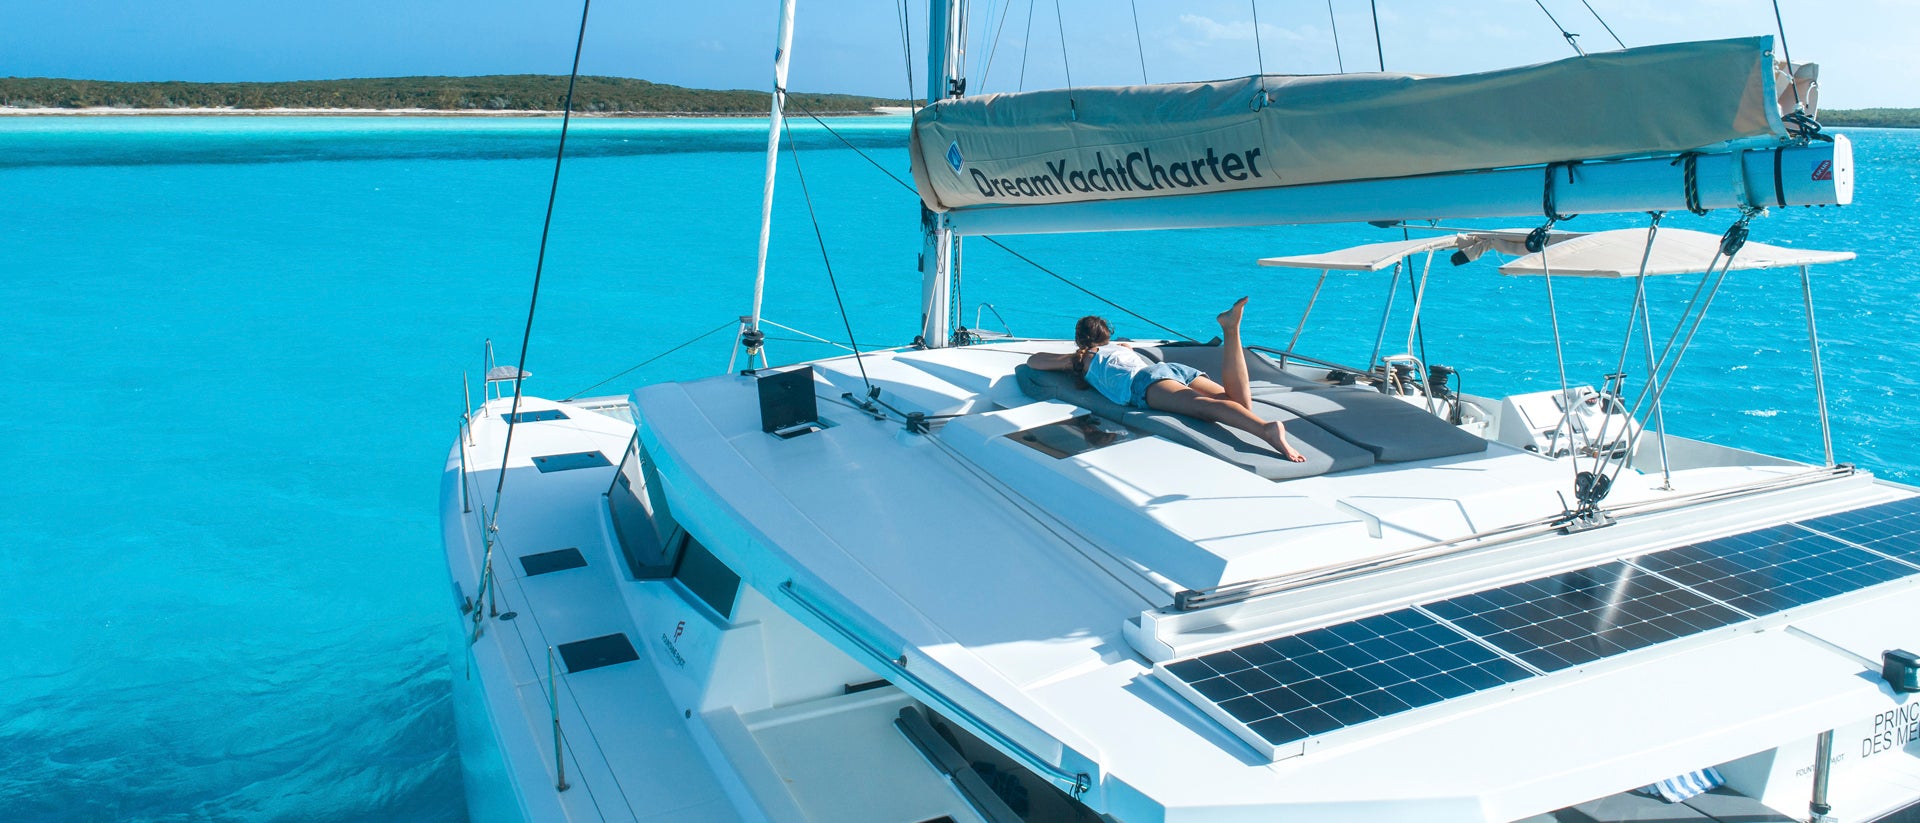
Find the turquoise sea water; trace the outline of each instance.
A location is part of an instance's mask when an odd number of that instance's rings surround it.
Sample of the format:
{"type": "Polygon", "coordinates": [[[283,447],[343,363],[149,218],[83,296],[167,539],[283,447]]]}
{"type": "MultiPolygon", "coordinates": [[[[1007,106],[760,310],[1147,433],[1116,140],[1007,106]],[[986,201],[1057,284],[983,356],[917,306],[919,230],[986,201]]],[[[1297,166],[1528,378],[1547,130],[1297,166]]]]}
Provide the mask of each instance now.
{"type": "MultiPolygon", "coordinates": [[[[0,656],[0,820],[461,820],[464,814],[441,629],[454,606],[442,576],[435,505],[439,472],[459,419],[462,373],[478,376],[485,338],[510,362],[519,349],[558,123],[539,119],[141,118],[0,118],[0,356],[13,390],[0,436],[0,599],[9,615],[0,656]]],[[[764,121],[577,121],[566,162],[529,357],[530,393],[565,397],[746,312],[755,260],[764,121]]],[[[1920,383],[1919,309],[1920,133],[1855,130],[1861,187],[1851,208],[1786,210],[1754,222],[1754,240],[1859,251],[1860,260],[1815,271],[1837,456],[1905,482],[1920,480],[1920,420],[1908,410],[1920,383]]],[[[1026,256],[1153,319],[1198,336],[1228,299],[1250,293],[1249,337],[1283,345],[1312,286],[1312,274],[1254,267],[1255,258],[1399,238],[1397,230],[1334,226],[1005,239],[1026,256]]],[[[1798,279],[1787,272],[1745,272],[1732,276],[1669,399],[1671,431],[1808,459],[1820,454],[1798,279]]],[[[906,343],[917,328],[917,208],[912,196],[816,127],[797,129],[800,160],[852,326],[863,346],[906,343]]],[[[1557,383],[1541,282],[1440,263],[1425,312],[1428,359],[1460,367],[1467,390],[1492,395],[1557,383]]],[[[1061,335],[1081,313],[1109,313],[1123,335],[1155,332],[976,240],[966,247],[965,317],[989,301],[1016,333],[1061,335]]],[[[785,164],[779,192],[766,316],[815,335],[845,339],[794,168],[785,164]]],[[[1630,283],[1558,281],[1556,287],[1573,380],[1588,384],[1614,368],[1630,283]]],[[[1363,363],[1372,344],[1384,278],[1337,274],[1321,298],[1301,348],[1363,363]]],[[[730,340],[722,333],[590,392],[616,395],[644,382],[712,374],[725,368],[730,340]]],[[[874,117],[835,124],[897,174],[906,175],[903,119],[874,117]]],[[[1665,334],[1694,283],[1671,278],[1654,285],[1656,329],[1665,334]]],[[[777,331],[770,350],[778,362],[830,353],[777,331]]],[[[1720,232],[1733,215],[1669,215],[1666,225],[1720,232]]],[[[1639,226],[1645,218],[1580,217],[1569,230],[1639,226]]]]}

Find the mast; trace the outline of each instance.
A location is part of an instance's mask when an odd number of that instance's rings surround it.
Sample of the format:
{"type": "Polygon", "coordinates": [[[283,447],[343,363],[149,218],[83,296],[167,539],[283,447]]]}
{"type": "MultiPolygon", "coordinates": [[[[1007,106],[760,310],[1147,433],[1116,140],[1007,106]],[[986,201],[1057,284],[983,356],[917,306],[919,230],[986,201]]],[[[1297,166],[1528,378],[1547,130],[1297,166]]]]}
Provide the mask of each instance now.
{"type": "MultiPolygon", "coordinates": [[[[919,265],[922,276],[922,322],[920,340],[929,348],[947,347],[952,342],[952,284],[958,256],[957,239],[949,230],[947,216],[921,206],[921,218],[924,239],[919,265]]],[[[927,64],[927,105],[963,95],[965,82],[961,75],[965,52],[964,24],[965,20],[964,0],[929,0],[927,64]]]]}
{"type": "MultiPolygon", "coordinates": [[[[779,140],[782,132],[784,108],[796,0],[781,0],[774,69],[775,73],[764,180],[762,216],[758,244],[758,253],[750,316],[742,319],[741,340],[747,351],[747,367],[752,369],[754,359],[758,357],[763,367],[768,364],[762,348],[764,337],[759,329],[762,307],[776,177],[779,140]]],[[[728,372],[734,371],[734,363],[730,357],[728,372]]]]}

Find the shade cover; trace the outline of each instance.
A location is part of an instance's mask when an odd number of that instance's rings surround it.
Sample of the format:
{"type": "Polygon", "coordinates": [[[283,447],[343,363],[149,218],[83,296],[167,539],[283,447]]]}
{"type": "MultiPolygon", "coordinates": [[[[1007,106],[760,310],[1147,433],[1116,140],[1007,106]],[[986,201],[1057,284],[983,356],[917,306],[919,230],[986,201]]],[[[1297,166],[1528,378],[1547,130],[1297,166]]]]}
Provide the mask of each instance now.
{"type": "Polygon", "coordinates": [[[1423,252],[1458,248],[1460,235],[1448,234],[1439,236],[1361,245],[1324,253],[1263,258],[1258,261],[1259,265],[1320,270],[1367,271],[1378,271],[1394,264],[1405,257],[1423,252]]]}
{"type": "MultiPolygon", "coordinates": [[[[1556,276],[1621,278],[1638,276],[1644,255],[1647,275],[1704,273],[1717,254],[1721,236],[1690,230],[1665,228],[1658,230],[1650,256],[1647,251],[1647,230],[1627,229],[1591,233],[1549,246],[1545,251],[1525,256],[1501,266],[1499,272],[1508,275],[1541,275],[1549,270],[1556,276]]],[[[1749,241],[1737,251],[1729,268],[1737,270],[1791,267],[1851,260],[1857,255],[1849,251],[1826,251],[1790,248],[1749,241]]]]}
{"type": "Polygon", "coordinates": [[[1485,73],[1439,77],[1386,73],[1309,76],[1265,75],[1213,82],[1043,91],[961,98],[930,104],[915,115],[911,138],[912,169],[924,204],[934,210],[1130,199],[1388,178],[1593,159],[1673,154],[1750,138],[1788,139],[1780,117],[1771,36],[1628,49],[1485,73]]]}

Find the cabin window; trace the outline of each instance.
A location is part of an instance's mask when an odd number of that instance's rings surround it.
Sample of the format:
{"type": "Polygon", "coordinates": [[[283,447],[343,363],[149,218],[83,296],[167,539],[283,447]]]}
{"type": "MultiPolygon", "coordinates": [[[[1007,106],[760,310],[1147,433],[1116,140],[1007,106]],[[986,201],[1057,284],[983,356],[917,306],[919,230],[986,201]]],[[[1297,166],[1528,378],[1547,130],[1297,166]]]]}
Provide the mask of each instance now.
{"type": "Polygon", "coordinates": [[[679,564],[674,576],[692,593],[712,608],[724,619],[730,620],[741,580],[739,576],[689,534],[682,532],[682,551],[679,564]]]}
{"type": "Polygon", "coordinates": [[[658,473],[635,435],[607,493],[608,509],[614,533],[631,572],[636,579],[662,579],[672,576],[678,560],[680,530],[669,508],[658,473]]]}

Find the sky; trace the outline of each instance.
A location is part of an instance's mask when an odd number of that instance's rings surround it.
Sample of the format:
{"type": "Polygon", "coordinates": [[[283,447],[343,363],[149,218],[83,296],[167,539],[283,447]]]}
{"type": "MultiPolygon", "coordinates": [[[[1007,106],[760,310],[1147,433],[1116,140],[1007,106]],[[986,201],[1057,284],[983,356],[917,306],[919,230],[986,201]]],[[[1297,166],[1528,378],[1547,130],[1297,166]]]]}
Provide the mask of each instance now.
{"type": "MultiPolygon", "coordinates": [[[[116,80],[242,81],[426,75],[566,74],[579,24],[579,5],[551,0],[333,0],[297,3],[250,0],[0,0],[0,75],[116,80]]],[[[972,0],[970,92],[1066,86],[1099,85],[1141,82],[1155,82],[1236,77],[1256,73],[1323,73],[1377,68],[1369,0],[972,0]]],[[[581,71],[704,88],[766,88],[770,83],[777,0],[596,0],[590,17],[581,71]]],[[[1779,0],[1793,59],[1821,63],[1823,107],[1920,107],[1920,0],[1779,0]]],[[[1464,73],[1559,59],[1574,53],[1534,0],[1377,0],[1387,70],[1434,74],[1464,73]]],[[[924,36],[913,33],[912,86],[902,48],[899,4],[891,0],[798,0],[791,90],[898,97],[925,92],[924,36]]],[[[1775,33],[1770,0],[1540,0],[1589,51],[1617,47],[1588,6],[1628,45],[1775,33]]],[[[913,26],[924,26],[925,0],[906,0],[913,26]]]]}

